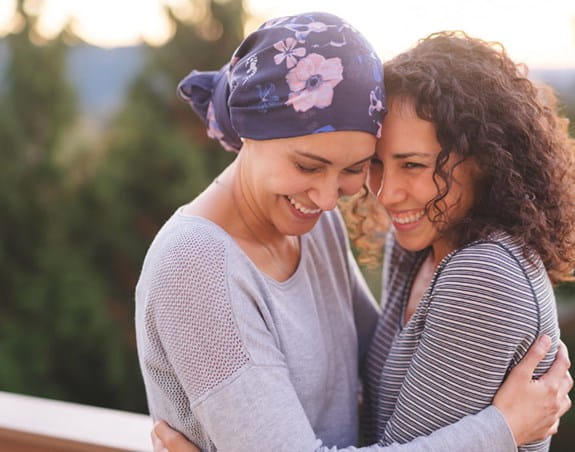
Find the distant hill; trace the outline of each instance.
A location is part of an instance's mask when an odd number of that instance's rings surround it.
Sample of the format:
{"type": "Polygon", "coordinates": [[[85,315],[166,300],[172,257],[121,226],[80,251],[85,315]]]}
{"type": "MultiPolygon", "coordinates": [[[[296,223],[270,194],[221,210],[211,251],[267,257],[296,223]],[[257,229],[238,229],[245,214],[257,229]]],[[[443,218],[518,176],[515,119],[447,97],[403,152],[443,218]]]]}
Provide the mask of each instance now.
{"type": "MultiPolygon", "coordinates": [[[[69,60],[68,69],[72,83],[79,92],[83,111],[97,119],[104,119],[122,103],[127,88],[136,75],[142,68],[145,61],[145,46],[110,49],[105,49],[89,46],[79,46],[72,49],[69,60]]],[[[557,92],[562,102],[575,106],[575,67],[563,69],[547,69],[531,68],[530,75],[534,80],[542,81],[552,86],[557,92]]]]}
{"type": "Polygon", "coordinates": [[[145,47],[141,46],[106,49],[85,45],[73,47],[70,51],[67,70],[71,82],[77,91],[81,105],[82,111],[97,120],[104,120],[121,106],[130,83],[142,68],[145,62],[145,47]]]}
{"type": "MultiPolygon", "coordinates": [[[[69,56],[67,71],[71,81],[78,93],[82,111],[93,119],[99,122],[108,119],[113,112],[123,103],[128,87],[145,63],[145,47],[141,46],[110,49],[106,49],[85,45],[79,45],[71,49],[69,56]]],[[[545,69],[531,68],[530,75],[533,79],[545,82],[552,86],[557,92],[562,102],[575,107],[575,68],[557,69],[545,69]]],[[[7,61],[8,53],[4,44],[0,41],[0,85],[7,61]]]]}
{"type": "Polygon", "coordinates": [[[545,82],[554,88],[559,96],[562,103],[570,105],[572,110],[575,110],[575,68],[557,69],[541,69],[535,68],[530,71],[530,77],[534,80],[545,82]]]}

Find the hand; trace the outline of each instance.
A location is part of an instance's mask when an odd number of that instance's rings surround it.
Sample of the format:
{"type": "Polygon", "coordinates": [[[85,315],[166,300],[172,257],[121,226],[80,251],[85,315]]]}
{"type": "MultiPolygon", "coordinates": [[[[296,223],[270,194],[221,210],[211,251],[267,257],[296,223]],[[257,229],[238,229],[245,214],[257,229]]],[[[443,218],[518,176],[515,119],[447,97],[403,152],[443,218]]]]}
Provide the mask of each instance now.
{"type": "Polygon", "coordinates": [[[151,433],[151,437],[154,449],[154,452],[202,452],[183,435],[169,426],[166,422],[160,420],[155,423],[151,433]]]}
{"type": "Polygon", "coordinates": [[[571,403],[568,394],[573,385],[573,380],[568,371],[570,364],[567,347],[560,341],[555,361],[546,374],[537,380],[531,378],[537,365],[543,358],[551,346],[551,339],[547,336],[542,336],[533,345],[518,365],[511,371],[506,380],[496,394],[493,403],[504,416],[512,431],[517,444],[521,445],[542,439],[557,432],[560,417],[571,408],[571,403]]]}

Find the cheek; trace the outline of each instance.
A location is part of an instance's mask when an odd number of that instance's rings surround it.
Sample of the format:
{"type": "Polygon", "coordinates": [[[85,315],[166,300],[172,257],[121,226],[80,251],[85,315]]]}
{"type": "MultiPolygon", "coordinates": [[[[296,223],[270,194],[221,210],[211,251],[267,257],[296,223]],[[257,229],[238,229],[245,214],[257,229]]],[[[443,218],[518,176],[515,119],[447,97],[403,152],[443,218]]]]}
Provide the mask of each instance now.
{"type": "Polygon", "coordinates": [[[360,191],[366,182],[367,172],[365,172],[360,175],[354,175],[344,176],[344,179],[341,184],[340,189],[343,194],[349,196],[354,194],[360,191]]]}
{"type": "Polygon", "coordinates": [[[307,191],[313,184],[313,176],[303,174],[296,170],[284,169],[282,173],[276,177],[270,179],[268,186],[275,194],[288,195],[293,195],[307,191]]]}
{"type": "Polygon", "coordinates": [[[421,173],[418,177],[412,179],[410,186],[410,192],[413,197],[417,199],[420,203],[425,205],[432,201],[439,193],[438,189],[434,182],[433,177],[433,170],[427,170],[421,173]]]}

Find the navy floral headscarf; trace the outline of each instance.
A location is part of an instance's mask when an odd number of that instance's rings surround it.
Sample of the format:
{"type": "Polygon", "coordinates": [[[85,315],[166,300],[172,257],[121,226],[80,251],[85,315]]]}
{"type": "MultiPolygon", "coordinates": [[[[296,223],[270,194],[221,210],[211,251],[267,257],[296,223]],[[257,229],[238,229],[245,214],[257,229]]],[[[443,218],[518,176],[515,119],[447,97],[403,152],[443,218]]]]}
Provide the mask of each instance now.
{"type": "Polygon", "coordinates": [[[218,140],[228,150],[239,151],[242,145],[240,137],[260,140],[298,136],[324,132],[347,130],[363,131],[379,136],[385,108],[382,64],[370,45],[360,33],[339,17],[325,13],[310,13],[274,19],[267,22],[242,42],[227,65],[217,72],[203,72],[193,71],[178,85],[178,93],[206,123],[209,136],[218,140]]]}

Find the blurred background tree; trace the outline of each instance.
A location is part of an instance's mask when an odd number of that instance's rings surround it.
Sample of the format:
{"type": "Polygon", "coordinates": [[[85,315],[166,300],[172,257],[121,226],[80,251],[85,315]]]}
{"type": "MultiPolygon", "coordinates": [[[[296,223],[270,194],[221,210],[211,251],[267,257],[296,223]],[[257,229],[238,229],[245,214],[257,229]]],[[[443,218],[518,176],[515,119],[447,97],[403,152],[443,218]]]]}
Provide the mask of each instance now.
{"type": "Polygon", "coordinates": [[[231,0],[223,4],[210,0],[194,0],[195,7],[202,13],[191,23],[180,18],[172,9],[167,11],[176,29],[172,40],[163,47],[145,47],[145,67],[132,83],[126,102],[99,141],[70,153],[70,141],[76,121],[77,101],[65,73],[70,33],[67,29],[52,40],[44,41],[35,31],[36,16],[24,0],[19,0],[17,11],[24,25],[6,39],[9,60],[0,100],[0,148],[3,156],[0,174],[0,390],[123,409],[146,412],[145,396],[137,361],[133,321],[134,289],[145,252],[161,224],[181,205],[195,197],[232,158],[206,137],[204,129],[186,104],[176,98],[174,86],[192,68],[215,69],[225,63],[243,36],[244,10],[242,0],[231,0]]]}
{"type": "Polygon", "coordinates": [[[102,289],[93,275],[98,275],[97,269],[75,252],[74,247],[68,236],[69,211],[66,199],[65,172],[57,163],[57,154],[74,124],[76,115],[75,95],[66,79],[65,68],[67,49],[61,34],[49,42],[43,42],[35,31],[36,16],[26,9],[23,1],[18,1],[18,9],[22,22],[21,29],[6,39],[10,60],[6,72],[0,103],[0,148],[3,154],[0,169],[1,240],[0,245],[0,388],[17,392],[36,393],[59,398],[78,398],[78,386],[85,385],[87,395],[90,385],[87,378],[97,367],[92,366],[96,360],[107,366],[108,358],[105,343],[109,322],[101,304],[102,289]]]}

